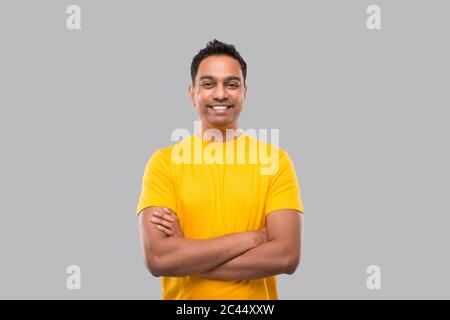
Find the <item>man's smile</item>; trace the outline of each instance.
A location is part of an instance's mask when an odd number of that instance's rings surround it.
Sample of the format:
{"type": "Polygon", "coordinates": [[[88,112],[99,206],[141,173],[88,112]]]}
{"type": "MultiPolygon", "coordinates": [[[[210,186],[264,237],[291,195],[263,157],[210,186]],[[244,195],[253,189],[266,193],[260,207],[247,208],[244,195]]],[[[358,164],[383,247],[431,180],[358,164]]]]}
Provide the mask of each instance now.
{"type": "Polygon", "coordinates": [[[216,105],[207,105],[208,109],[212,110],[214,114],[223,114],[227,113],[230,108],[233,108],[233,105],[222,104],[218,104],[216,105]]]}

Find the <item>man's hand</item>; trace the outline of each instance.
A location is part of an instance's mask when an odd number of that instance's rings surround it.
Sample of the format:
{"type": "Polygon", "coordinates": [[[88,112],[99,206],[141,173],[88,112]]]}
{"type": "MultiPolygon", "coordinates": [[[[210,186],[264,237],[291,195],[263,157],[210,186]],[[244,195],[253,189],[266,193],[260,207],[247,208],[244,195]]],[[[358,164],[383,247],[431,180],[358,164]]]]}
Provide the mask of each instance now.
{"type": "MultiPolygon", "coordinates": [[[[250,280],[262,278],[278,274],[290,274],[294,273],[299,264],[301,255],[303,219],[303,214],[296,210],[290,209],[283,209],[274,211],[267,215],[266,221],[268,241],[222,264],[201,274],[202,277],[218,280],[250,280]]],[[[262,229],[255,232],[259,239],[263,238],[262,229]]]]}
{"type": "MultiPolygon", "coordinates": [[[[167,236],[170,237],[184,237],[183,233],[182,233],[176,213],[168,208],[164,207],[162,212],[159,210],[154,212],[152,217],[150,221],[155,224],[157,228],[167,236]]],[[[264,226],[262,229],[255,231],[257,245],[264,243],[268,241],[267,230],[264,226]]]]}
{"type": "Polygon", "coordinates": [[[175,212],[165,207],[161,210],[155,210],[150,220],[152,223],[156,224],[156,227],[168,237],[184,237],[179,224],[178,218],[175,212]]]}

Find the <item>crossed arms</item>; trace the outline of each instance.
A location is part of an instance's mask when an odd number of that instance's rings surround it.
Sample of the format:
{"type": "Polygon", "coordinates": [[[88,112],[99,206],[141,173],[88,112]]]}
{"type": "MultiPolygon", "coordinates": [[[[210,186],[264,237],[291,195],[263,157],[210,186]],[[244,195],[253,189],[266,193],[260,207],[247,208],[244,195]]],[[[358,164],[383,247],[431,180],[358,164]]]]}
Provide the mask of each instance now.
{"type": "Polygon", "coordinates": [[[224,280],[248,280],[261,278],[283,273],[292,274],[299,264],[301,254],[302,240],[303,217],[299,211],[287,209],[274,211],[267,215],[265,228],[255,231],[250,231],[231,234],[220,237],[202,240],[186,239],[180,231],[176,214],[167,209],[159,207],[146,207],[139,215],[139,225],[142,251],[147,268],[155,276],[178,276],[197,275],[211,279],[224,280]]]}

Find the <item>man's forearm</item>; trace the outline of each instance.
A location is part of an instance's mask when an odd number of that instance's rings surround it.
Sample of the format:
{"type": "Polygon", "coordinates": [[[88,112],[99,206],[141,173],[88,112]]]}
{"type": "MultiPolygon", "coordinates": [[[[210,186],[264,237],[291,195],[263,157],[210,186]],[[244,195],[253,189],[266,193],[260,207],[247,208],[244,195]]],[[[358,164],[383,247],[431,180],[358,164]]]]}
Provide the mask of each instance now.
{"type": "Polygon", "coordinates": [[[234,258],[257,246],[262,243],[261,238],[256,231],[244,232],[226,235],[221,237],[203,240],[199,240],[187,239],[179,237],[169,237],[163,240],[160,246],[158,246],[157,251],[152,256],[154,260],[153,264],[157,276],[182,276],[202,273],[224,263],[229,260],[234,258]]]}
{"type": "Polygon", "coordinates": [[[293,255],[285,250],[275,241],[270,241],[262,244],[257,247],[246,252],[206,272],[199,274],[201,276],[207,278],[221,280],[249,280],[261,278],[284,273],[293,273],[298,264],[298,260],[291,258],[293,255]]]}

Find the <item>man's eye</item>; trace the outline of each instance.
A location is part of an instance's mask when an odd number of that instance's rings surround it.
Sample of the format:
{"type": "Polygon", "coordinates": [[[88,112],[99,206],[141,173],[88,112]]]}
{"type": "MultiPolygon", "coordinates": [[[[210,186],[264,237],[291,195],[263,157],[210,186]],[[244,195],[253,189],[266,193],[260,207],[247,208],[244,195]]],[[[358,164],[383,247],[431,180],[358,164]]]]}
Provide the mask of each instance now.
{"type": "Polygon", "coordinates": [[[239,84],[237,83],[231,83],[228,85],[232,88],[238,88],[239,86],[239,84]]]}
{"type": "Polygon", "coordinates": [[[210,82],[204,82],[202,85],[203,87],[208,88],[212,87],[212,83],[210,82]]]}

